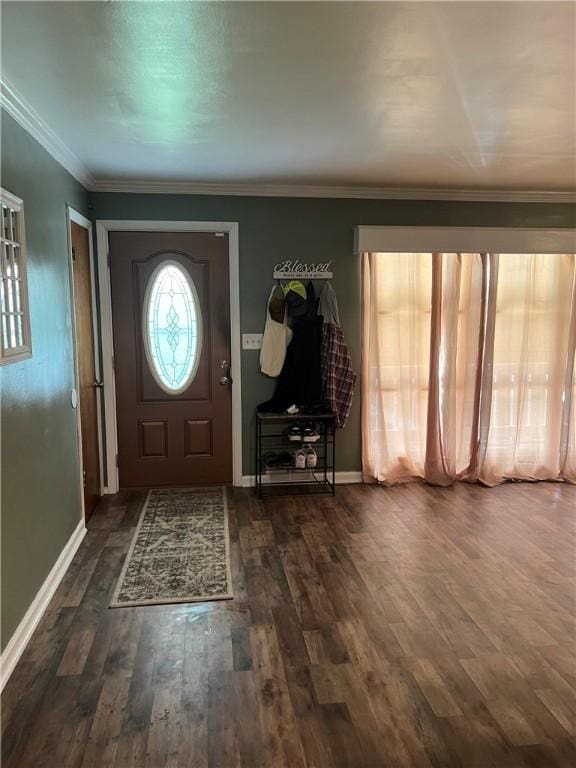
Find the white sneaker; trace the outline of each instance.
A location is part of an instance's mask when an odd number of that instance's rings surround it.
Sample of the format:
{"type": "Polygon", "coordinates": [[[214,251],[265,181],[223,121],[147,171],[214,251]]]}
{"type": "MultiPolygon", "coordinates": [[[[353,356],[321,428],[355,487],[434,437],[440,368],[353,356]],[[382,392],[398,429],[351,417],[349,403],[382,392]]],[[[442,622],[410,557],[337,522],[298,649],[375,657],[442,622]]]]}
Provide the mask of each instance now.
{"type": "Polygon", "coordinates": [[[305,457],[306,467],[313,468],[317,466],[317,455],[313,448],[309,448],[306,450],[305,457]]]}
{"type": "Polygon", "coordinates": [[[299,450],[294,453],[294,463],[296,468],[301,469],[305,469],[307,461],[307,455],[303,450],[299,450]]]}

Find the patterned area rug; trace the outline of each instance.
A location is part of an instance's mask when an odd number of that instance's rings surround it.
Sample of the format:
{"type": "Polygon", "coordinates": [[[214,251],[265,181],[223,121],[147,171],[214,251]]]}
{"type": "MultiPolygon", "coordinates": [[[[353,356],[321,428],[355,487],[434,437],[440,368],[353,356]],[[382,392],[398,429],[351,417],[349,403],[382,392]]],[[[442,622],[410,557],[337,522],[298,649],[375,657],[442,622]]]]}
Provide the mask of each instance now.
{"type": "Polygon", "coordinates": [[[228,517],[225,488],[219,487],[203,488],[159,489],[150,490],[144,506],[111,603],[111,607],[218,600],[233,598],[229,551],[228,517]]]}

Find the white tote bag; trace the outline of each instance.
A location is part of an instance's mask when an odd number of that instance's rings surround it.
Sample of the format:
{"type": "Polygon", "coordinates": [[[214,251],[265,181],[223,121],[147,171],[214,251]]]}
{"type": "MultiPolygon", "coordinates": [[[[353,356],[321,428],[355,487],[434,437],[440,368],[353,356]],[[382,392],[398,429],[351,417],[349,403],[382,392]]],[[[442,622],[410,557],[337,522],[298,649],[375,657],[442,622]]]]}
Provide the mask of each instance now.
{"type": "Polygon", "coordinates": [[[267,304],[266,319],[260,355],[260,366],[262,373],[270,377],[278,377],[282,369],[286,354],[286,349],[292,338],[292,332],[287,323],[287,318],[286,307],[284,313],[284,318],[282,323],[275,321],[270,315],[270,302],[277,287],[275,284],[271,290],[267,304]]]}

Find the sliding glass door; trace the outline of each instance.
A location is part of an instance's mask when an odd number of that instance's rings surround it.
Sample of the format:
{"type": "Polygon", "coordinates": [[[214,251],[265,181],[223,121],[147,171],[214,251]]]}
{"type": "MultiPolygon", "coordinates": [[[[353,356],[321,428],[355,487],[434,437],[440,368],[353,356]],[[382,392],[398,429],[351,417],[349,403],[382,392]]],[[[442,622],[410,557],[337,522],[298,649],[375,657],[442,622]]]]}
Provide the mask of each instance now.
{"type": "Polygon", "coordinates": [[[363,421],[363,474],[386,484],[421,478],[443,486],[458,479],[477,480],[492,485],[509,478],[530,480],[563,479],[576,482],[576,400],[574,394],[574,352],[576,341],[576,255],[564,254],[412,253],[371,252],[363,254],[363,421]]]}

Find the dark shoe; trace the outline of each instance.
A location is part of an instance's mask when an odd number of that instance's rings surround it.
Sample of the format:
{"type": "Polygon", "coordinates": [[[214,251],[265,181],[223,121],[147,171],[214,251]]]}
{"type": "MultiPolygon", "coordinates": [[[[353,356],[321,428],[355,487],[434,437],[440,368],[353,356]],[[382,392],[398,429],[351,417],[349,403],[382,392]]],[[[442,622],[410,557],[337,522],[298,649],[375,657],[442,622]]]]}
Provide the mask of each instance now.
{"type": "Polygon", "coordinates": [[[302,441],[302,431],[299,425],[295,424],[291,424],[288,428],[286,433],[290,441],[294,442],[298,442],[302,441]]]}
{"type": "Polygon", "coordinates": [[[291,454],[284,450],[283,452],[270,454],[270,458],[266,463],[266,470],[274,470],[287,468],[291,468],[293,465],[293,458],[291,454]]]}
{"type": "Polygon", "coordinates": [[[276,468],[280,469],[289,468],[293,468],[293,457],[291,453],[285,451],[278,454],[277,460],[277,464],[276,468]]]}
{"type": "Polygon", "coordinates": [[[263,455],[262,459],[262,463],[265,471],[267,471],[275,466],[275,464],[277,461],[277,452],[268,452],[263,455]]]}
{"type": "Polygon", "coordinates": [[[324,415],[331,414],[332,412],[330,405],[328,401],[319,401],[307,404],[306,406],[301,409],[302,414],[315,415],[324,415]]]}
{"type": "Polygon", "coordinates": [[[302,438],[304,442],[309,443],[317,442],[320,438],[318,431],[313,423],[307,423],[302,432],[302,438]]]}

